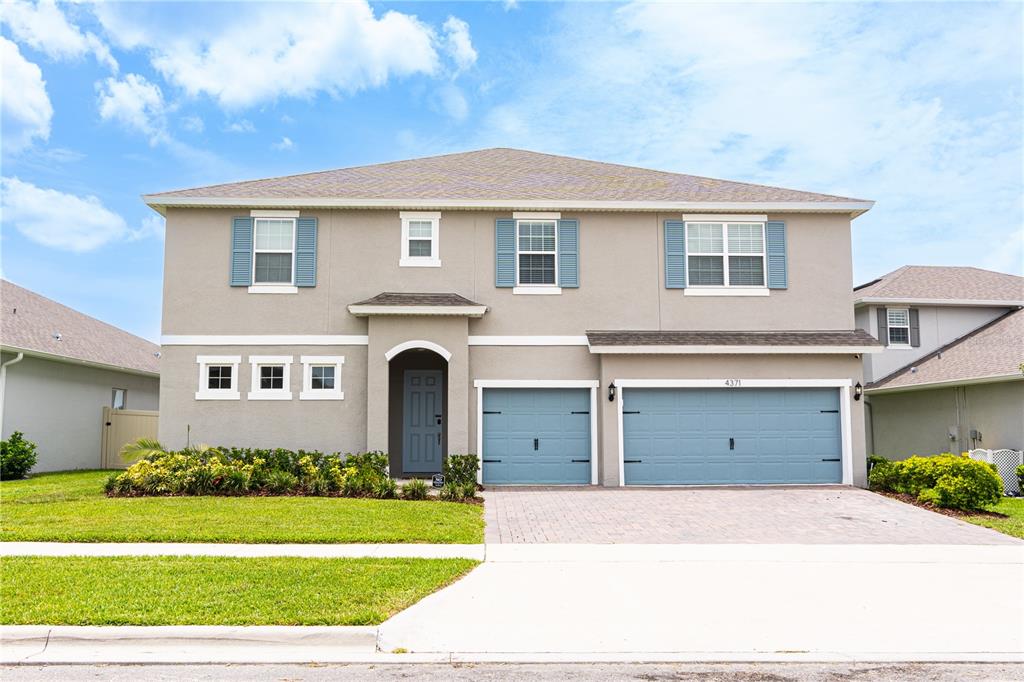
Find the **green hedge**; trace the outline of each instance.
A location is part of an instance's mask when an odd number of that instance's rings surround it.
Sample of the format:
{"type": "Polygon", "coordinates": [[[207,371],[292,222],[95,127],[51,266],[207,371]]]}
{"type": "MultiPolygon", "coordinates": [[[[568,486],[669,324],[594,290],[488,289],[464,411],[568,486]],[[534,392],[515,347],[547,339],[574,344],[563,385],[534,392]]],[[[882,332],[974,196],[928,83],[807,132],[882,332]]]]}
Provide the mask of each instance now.
{"type": "Polygon", "coordinates": [[[976,510],[999,503],[1003,494],[1003,482],[994,465],[972,459],[965,453],[961,455],[944,453],[929,457],[913,456],[903,461],[873,460],[869,476],[870,487],[875,490],[914,495],[919,501],[939,507],[964,510],[976,510]]]}
{"type": "Polygon", "coordinates": [[[7,440],[0,441],[0,480],[19,479],[25,478],[37,461],[36,444],[25,439],[20,431],[14,431],[7,440]]]}

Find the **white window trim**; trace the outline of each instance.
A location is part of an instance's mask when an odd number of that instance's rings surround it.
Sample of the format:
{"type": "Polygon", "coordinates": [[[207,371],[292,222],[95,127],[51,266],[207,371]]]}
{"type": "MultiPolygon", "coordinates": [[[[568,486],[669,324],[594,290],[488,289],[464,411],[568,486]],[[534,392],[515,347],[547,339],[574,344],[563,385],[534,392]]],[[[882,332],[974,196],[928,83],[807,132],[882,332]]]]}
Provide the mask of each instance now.
{"type": "Polygon", "coordinates": [[[300,360],[303,367],[303,387],[299,397],[300,400],[344,400],[344,394],[342,390],[342,366],[345,361],[344,356],[301,356],[300,360]],[[335,370],[335,389],[312,389],[312,370],[313,366],[333,366],[335,370]]]}
{"type": "Polygon", "coordinates": [[[301,215],[299,210],[260,210],[254,209],[250,211],[250,217],[255,218],[297,218],[301,215]]]}
{"type": "MultiPolygon", "coordinates": [[[[622,388],[721,388],[725,390],[734,390],[744,388],[808,388],[817,387],[838,389],[840,396],[841,451],[842,485],[853,485],[852,405],[851,396],[853,388],[851,379],[761,379],[725,378],[723,379],[614,379],[613,383],[617,390],[616,403],[617,440],[618,450],[618,479],[620,488],[625,486],[624,473],[624,437],[623,424],[624,402],[622,388]]],[[[812,486],[818,484],[806,484],[812,486]]]]}
{"type": "Polygon", "coordinates": [[[684,221],[684,233],[687,285],[683,293],[692,296],[768,296],[767,280],[768,276],[767,268],[766,239],[765,222],[749,221],[725,221],[720,218],[716,220],[698,221],[684,221]],[[729,252],[728,233],[728,226],[730,222],[737,224],[756,224],[760,226],[762,239],[762,250],[760,254],[747,252],[733,254],[729,252]],[[762,270],[764,285],[731,285],[729,279],[730,274],[729,261],[730,255],[741,256],[760,256],[762,260],[762,270]],[[705,256],[722,257],[724,285],[695,285],[690,283],[690,273],[689,256],[705,256]],[[716,224],[722,227],[722,253],[696,252],[690,252],[688,235],[690,223],[716,224]]]}
{"type": "Polygon", "coordinates": [[[482,484],[484,451],[483,442],[483,391],[487,388],[584,388],[589,389],[590,403],[590,440],[591,444],[590,461],[591,467],[590,476],[592,485],[598,485],[598,470],[597,393],[600,387],[600,382],[596,380],[552,380],[548,379],[526,380],[476,379],[473,384],[476,391],[476,449],[478,460],[477,482],[482,484]]]}
{"type": "Polygon", "coordinates": [[[910,309],[907,307],[886,307],[886,328],[887,334],[886,345],[887,349],[902,350],[912,349],[910,330],[910,309]],[[891,340],[891,332],[892,328],[907,329],[907,343],[893,343],[891,340]],[[890,311],[905,311],[907,321],[905,325],[893,325],[889,316],[890,311]]]}
{"type": "Polygon", "coordinates": [[[290,368],[293,361],[293,356],[249,356],[248,361],[251,366],[251,379],[250,390],[247,395],[248,400],[292,400],[292,394],[290,387],[290,368]],[[260,367],[269,365],[283,365],[283,389],[259,389],[260,367]]]}
{"type": "Polygon", "coordinates": [[[276,293],[280,294],[297,293],[297,287],[295,287],[295,257],[297,233],[297,217],[277,213],[273,215],[266,215],[253,218],[253,246],[251,280],[252,284],[248,288],[248,293],[276,293]],[[288,220],[292,223],[292,242],[290,250],[278,249],[256,249],[256,221],[261,219],[288,220]],[[288,253],[291,257],[291,266],[290,270],[291,278],[290,282],[278,282],[256,283],[256,257],[257,253],[288,253]]]}
{"type": "Polygon", "coordinates": [[[559,244],[558,231],[558,220],[547,218],[516,218],[515,223],[515,285],[513,289],[513,294],[523,294],[556,295],[562,293],[559,284],[559,265],[558,248],[559,244]],[[554,234],[555,242],[553,251],[521,251],[519,247],[519,228],[520,222],[553,222],[555,226],[554,234]],[[554,282],[550,284],[522,284],[518,281],[520,276],[519,261],[521,254],[530,255],[554,255],[554,282]]]}
{"type": "Polygon", "coordinates": [[[240,400],[239,382],[239,367],[241,360],[241,356],[226,356],[200,355],[195,358],[198,365],[198,389],[195,395],[195,400],[240,400]],[[208,389],[207,367],[211,365],[228,365],[232,366],[231,387],[227,389],[208,389]]]}
{"type": "Polygon", "coordinates": [[[420,212],[400,211],[401,225],[401,249],[399,267],[440,267],[441,263],[439,250],[440,212],[420,212]],[[431,256],[427,257],[419,256],[409,256],[409,245],[410,239],[409,230],[411,221],[430,221],[432,226],[431,243],[431,256]]]}

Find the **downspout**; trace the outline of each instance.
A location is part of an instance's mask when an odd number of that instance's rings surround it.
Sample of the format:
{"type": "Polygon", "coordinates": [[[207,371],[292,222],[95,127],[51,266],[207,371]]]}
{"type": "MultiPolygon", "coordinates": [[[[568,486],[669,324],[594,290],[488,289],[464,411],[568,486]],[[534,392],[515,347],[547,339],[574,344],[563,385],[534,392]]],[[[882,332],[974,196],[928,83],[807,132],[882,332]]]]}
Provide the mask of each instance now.
{"type": "Polygon", "coordinates": [[[24,352],[19,352],[14,358],[4,363],[0,364],[0,438],[2,438],[3,430],[4,406],[5,399],[6,380],[7,368],[23,360],[24,356],[24,352]]]}

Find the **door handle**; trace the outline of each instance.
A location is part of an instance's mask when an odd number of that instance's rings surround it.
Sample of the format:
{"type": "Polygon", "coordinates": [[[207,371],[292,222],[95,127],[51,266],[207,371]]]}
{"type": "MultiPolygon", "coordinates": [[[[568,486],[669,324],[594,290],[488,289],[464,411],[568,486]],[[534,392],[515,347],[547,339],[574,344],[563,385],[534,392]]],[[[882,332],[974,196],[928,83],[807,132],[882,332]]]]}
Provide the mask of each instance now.
{"type": "Polygon", "coordinates": [[[539,439],[534,437],[533,442],[533,448],[535,452],[539,449],[539,439]]]}
{"type": "Polygon", "coordinates": [[[435,416],[437,425],[441,425],[442,423],[442,415],[440,414],[436,414],[435,416]]]}
{"type": "Polygon", "coordinates": [[[729,439],[729,446],[730,450],[734,450],[735,448],[735,439],[731,437],[729,439]]]}

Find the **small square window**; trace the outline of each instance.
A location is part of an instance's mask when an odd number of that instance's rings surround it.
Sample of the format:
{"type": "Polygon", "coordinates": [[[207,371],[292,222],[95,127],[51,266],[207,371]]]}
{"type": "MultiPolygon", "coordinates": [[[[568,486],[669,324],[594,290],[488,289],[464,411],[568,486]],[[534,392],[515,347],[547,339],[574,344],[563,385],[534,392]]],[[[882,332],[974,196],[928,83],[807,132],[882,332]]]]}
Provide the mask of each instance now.
{"type": "Polygon", "coordinates": [[[281,365],[260,366],[260,390],[282,390],[284,387],[284,367],[281,365]]]}
{"type": "Polygon", "coordinates": [[[208,380],[207,387],[213,390],[232,389],[232,365],[210,365],[208,368],[208,380]]]}
{"type": "Polygon", "coordinates": [[[126,409],[126,396],[127,392],[126,389],[114,388],[112,391],[112,409],[119,410],[126,409]]]}
{"type": "Polygon", "coordinates": [[[439,267],[439,233],[440,213],[428,212],[401,212],[402,234],[402,250],[400,257],[399,265],[406,267],[439,267]]]}
{"type": "Polygon", "coordinates": [[[322,366],[313,366],[311,369],[311,388],[314,390],[334,390],[335,386],[335,365],[324,365],[322,366]]]}

